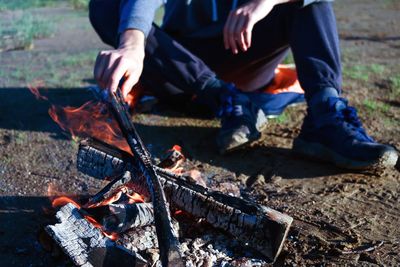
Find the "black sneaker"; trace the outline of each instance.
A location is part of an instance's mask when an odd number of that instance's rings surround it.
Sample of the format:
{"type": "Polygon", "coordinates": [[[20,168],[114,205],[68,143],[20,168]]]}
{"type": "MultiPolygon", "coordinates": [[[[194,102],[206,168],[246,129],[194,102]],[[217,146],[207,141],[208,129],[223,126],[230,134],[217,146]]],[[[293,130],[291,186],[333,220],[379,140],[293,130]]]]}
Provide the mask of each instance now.
{"type": "Polygon", "coordinates": [[[252,103],[246,95],[236,90],[232,87],[230,87],[230,93],[222,95],[222,105],[220,114],[221,120],[221,128],[217,137],[217,143],[220,153],[223,154],[237,149],[246,145],[248,145],[257,140],[261,137],[261,131],[266,127],[267,120],[262,110],[252,103]]]}
{"type": "Polygon", "coordinates": [[[376,142],[365,132],[359,119],[355,108],[348,106],[347,100],[337,97],[328,97],[325,109],[321,109],[318,114],[311,112],[309,109],[304,121],[300,134],[294,141],[293,146],[293,150],[298,153],[335,164],[337,166],[348,169],[363,170],[382,170],[389,167],[393,167],[396,163],[398,158],[398,153],[393,147],[376,142]]]}

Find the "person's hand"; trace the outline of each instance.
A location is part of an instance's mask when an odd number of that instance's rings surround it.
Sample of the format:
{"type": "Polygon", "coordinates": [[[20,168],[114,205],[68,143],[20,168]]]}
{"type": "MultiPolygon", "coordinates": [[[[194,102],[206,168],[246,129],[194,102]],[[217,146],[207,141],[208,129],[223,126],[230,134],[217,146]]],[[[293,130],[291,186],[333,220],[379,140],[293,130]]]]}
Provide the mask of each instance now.
{"type": "Polygon", "coordinates": [[[99,53],[97,57],[94,69],[94,76],[99,86],[104,89],[108,89],[115,92],[117,89],[122,78],[124,80],[121,89],[125,98],[132,89],[133,87],[138,81],[143,69],[144,51],[144,35],[141,31],[135,30],[129,30],[120,35],[120,44],[118,48],[114,50],[106,50],[99,53]]]}
{"type": "Polygon", "coordinates": [[[244,52],[248,50],[251,46],[251,42],[252,32],[253,28],[256,23],[264,18],[268,15],[275,5],[289,1],[275,0],[252,0],[240,6],[236,9],[231,11],[229,15],[225,24],[223,33],[224,41],[224,45],[225,49],[230,49],[233,54],[237,54],[240,48],[244,52]]]}

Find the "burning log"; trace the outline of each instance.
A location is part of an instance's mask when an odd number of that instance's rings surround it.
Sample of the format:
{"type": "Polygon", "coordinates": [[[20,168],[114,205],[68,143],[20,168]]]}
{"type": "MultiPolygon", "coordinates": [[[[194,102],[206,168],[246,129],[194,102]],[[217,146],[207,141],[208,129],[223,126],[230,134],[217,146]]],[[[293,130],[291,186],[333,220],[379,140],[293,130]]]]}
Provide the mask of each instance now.
{"type": "MultiPolygon", "coordinates": [[[[182,210],[198,218],[203,218],[209,223],[215,227],[224,230],[245,244],[257,250],[270,260],[274,261],[281,250],[290,226],[293,219],[289,216],[264,206],[259,205],[234,197],[229,196],[218,192],[211,191],[201,186],[190,183],[180,176],[169,172],[160,168],[155,168],[166,195],[168,201],[174,208],[182,210]]],[[[145,185],[145,179],[139,170],[134,167],[130,162],[126,160],[129,156],[124,152],[97,141],[89,140],[81,143],[78,154],[78,170],[84,173],[100,179],[106,178],[101,174],[106,174],[115,178],[123,172],[129,172],[131,176],[130,183],[138,193],[148,197],[149,193],[145,185]]]]}
{"type": "Polygon", "coordinates": [[[96,228],[81,215],[78,208],[70,203],[61,208],[57,213],[56,216],[60,223],[53,225],[46,226],[46,231],[55,241],[67,255],[71,258],[75,265],[87,267],[103,267],[124,266],[128,267],[137,266],[147,266],[147,262],[139,255],[122,247],[103,235],[100,230],[96,228]]]}

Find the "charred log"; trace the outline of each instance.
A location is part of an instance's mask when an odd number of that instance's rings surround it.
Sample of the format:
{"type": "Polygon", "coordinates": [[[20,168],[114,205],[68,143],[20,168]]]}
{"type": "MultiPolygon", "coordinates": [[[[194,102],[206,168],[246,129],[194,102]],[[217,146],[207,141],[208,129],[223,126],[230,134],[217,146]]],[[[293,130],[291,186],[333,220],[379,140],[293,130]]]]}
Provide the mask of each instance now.
{"type": "MultiPolygon", "coordinates": [[[[174,208],[182,210],[198,218],[203,218],[212,225],[229,233],[242,242],[257,250],[273,262],[279,253],[282,247],[290,226],[293,219],[289,216],[264,206],[249,202],[239,198],[233,197],[217,192],[211,191],[201,186],[190,183],[181,177],[160,168],[155,168],[165,192],[167,199],[174,208]]],[[[138,193],[148,196],[148,190],[146,190],[145,181],[140,171],[134,168],[129,162],[125,160],[128,155],[121,151],[96,141],[88,140],[81,144],[78,154],[78,169],[82,172],[97,178],[104,179],[102,175],[106,173],[110,176],[117,176],[126,171],[129,171],[131,175],[130,183],[134,185],[138,193]]]]}
{"type": "Polygon", "coordinates": [[[144,251],[150,249],[158,249],[158,243],[156,234],[156,230],[154,225],[147,225],[145,226],[140,226],[129,230],[121,234],[119,239],[116,242],[121,245],[122,245],[128,249],[137,252],[144,251]]]}
{"type": "Polygon", "coordinates": [[[136,203],[132,204],[107,204],[109,205],[93,208],[85,209],[88,213],[94,217],[97,221],[101,222],[104,229],[109,232],[115,232],[120,233],[124,232],[129,229],[137,227],[144,226],[148,225],[154,222],[154,218],[153,209],[151,203],[136,203]]]}
{"type": "Polygon", "coordinates": [[[56,216],[60,223],[54,225],[50,225],[45,228],[48,233],[77,266],[92,267],[103,267],[124,266],[128,267],[137,266],[147,266],[147,263],[140,255],[126,249],[106,237],[83,217],[75,206],[71,204],[67,204],[57,212],[56,216]]]}

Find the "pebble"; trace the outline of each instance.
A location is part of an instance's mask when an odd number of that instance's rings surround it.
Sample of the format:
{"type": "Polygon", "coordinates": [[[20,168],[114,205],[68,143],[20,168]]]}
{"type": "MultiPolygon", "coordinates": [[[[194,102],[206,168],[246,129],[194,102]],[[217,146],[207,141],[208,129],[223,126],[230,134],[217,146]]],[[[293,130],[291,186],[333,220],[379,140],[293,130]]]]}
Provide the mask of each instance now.
{"type": "Polygon", "coordinates": [[[16,253],[19,254],[24,254],[28,252],[28,249],[26,248],[16,248],[16,253]]]}
{"type": "Polygon", "coordinates": [[[282,177],[280,176],[273,175],[271,178],[271,182],[273,183],[277,183],[281,181],[282,179],[282,177]]]}

